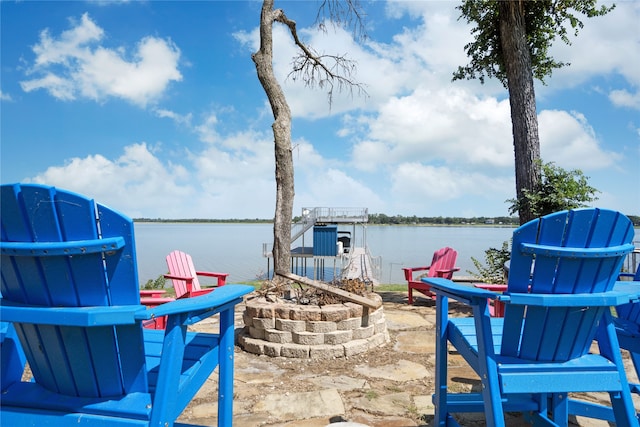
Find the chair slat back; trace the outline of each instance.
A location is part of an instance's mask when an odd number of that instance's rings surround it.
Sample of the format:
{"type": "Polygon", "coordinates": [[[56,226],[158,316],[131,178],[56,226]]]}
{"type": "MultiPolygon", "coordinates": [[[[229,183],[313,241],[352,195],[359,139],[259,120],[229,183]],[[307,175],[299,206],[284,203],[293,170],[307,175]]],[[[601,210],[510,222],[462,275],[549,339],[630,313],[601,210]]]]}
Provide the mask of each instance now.
{"type": "MultiPolygon", "coordinates": [[[[614,284],[632,240],[634,232],[632,224],[628,218],[614,211],[595,209],[580,209],[560,212],[532,221],[514,231],[507,292],[519,293],[567,294],[568,299],[572,294],[610,291],[614,284]],[[626,244],[626,249],[621,251],[619,247],[626,244]]],[[[544,307],[507,304],[501,350],[502,354],[534,361],[564,361],[586,354],[591,346],[598,323],[607,307],[544,307]]]]}
{"type": "MultiPolygon", "coordinates": [[[[201,288],[191,256],[183,251],[176,250],[167,255],[166,261],[170,275],[193,278],[192,289],[194,291],[200,290],[201,288]]],[[[186,280],[172,279],[172,283],[176,292],[176,298],[179,298],[188,292],[186,280]]]]}
{"type": "Polygon", "coordinates": [[[444,247],[434,252],[433,258],[427,275],[429,277],[442,277],[447,279],[451,279],[453,275],[453,271],[442,274],[438,270],[452,270],[455,266],[457,255],[457,251],[449,247],[444,247]]]}
{"type": "MultiPolygon", "coordinates": [[[[132,220],[77,194],[39,185],[14,185],[1,186],[1,224],[2,242],[22,242],[33,247],[33,255],[17,254],[3,248],[1,263],[2,281],[0,287],[3,299],[9,302],[41,307],[84,307],[140,304],[132,220]],[[63,250],[50,253],[41,250],[41,246],[55,247],[56,242],[74,242],[100,239],[120,236],[125,243],[120,249],[94,252],[87,251],[81,245],[68,254],[63,250]]],[[[32,322],[14,324],[36,382],[53,392],[75,396],[94,397],[117,396],[133,391],[146,391],[148,387],[146,380],[142,347],[142,330],[140,324],[88,327],[41,324],[36,317],[32,322]]],[[[66,248],[71,245],[65,243],[58,246],[66,248]]]]}

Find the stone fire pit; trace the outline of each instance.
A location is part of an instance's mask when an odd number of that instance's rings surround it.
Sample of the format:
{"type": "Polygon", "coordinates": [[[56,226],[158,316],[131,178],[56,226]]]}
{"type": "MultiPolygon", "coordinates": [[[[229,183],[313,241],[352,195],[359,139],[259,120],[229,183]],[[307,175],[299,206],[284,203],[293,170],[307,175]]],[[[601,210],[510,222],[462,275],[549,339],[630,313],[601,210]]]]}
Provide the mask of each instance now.
{"type": "Polygon", "coordinates": [[[256,354],[278,357],[322,359],[344,357],[365,352],[371,348],[380,346],[389,341],[381,298],[378,294],[370,293],[365,297],[380,302],[377,309],[368,308],[356,303],[350,302],[322,305],[301,305],[285,301],[269,302],[263,296],[247,301],[243,318],[245,326],[239,333],[238,343],[245,351],[256,354]]]}

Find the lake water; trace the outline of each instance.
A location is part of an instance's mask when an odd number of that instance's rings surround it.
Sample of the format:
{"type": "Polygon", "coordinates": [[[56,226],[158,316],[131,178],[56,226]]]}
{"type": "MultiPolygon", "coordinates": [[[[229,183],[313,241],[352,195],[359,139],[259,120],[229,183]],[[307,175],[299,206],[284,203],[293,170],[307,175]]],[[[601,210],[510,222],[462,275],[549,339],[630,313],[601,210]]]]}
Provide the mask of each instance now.
{"type": "MultiPolygon", "coordinates": [[[[264,276],[267,271],[267,259],[262,256],[263,243],[267,243],[270,251],[273,238],[273,224],[163,223],[135,223],[135,228],[140,284],[167,272],[165,258],[168,253],[177,249],[191,254],[197,270],[229,273],[229,282],[251,281],[264,276]]],[[[500,248],[503,242],[511,238],[514,228],[508,227],[437,227],[415,226],[375,226],[369,225],[364,233],[361,228],[340,227],[339,230],[352,231],[352,245],[361,246],[366,243],[372,255],[381,257],[381,283],[405,283],[401,268],[428,265],[434,251],[443,246],[450,246],[458,251],[458,265],[461,275],[469,275],[468,270],[475,271],[471,256],[484,263],[484,251],[490,247],[500,248]]],[[[305,245],[310,247],[312,238],[306,237],[305,245]]],[[[636,241],[640,236],[636,228],[636,241]]],[[[313,235],[310,230],[306,236],[313,235]]]]}

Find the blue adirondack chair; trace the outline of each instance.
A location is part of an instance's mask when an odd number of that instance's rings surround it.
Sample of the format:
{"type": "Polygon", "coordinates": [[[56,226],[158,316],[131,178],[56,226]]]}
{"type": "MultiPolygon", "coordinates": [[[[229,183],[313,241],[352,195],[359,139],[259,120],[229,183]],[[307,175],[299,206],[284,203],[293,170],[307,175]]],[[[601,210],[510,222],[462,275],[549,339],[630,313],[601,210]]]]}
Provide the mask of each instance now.
{"type": "Polygon", "coordinates": [[[505,426],[504,412],[518,412],[535,425],[567,426],[569,417],[568,392],[609,392],[617,426],[638,426],[617,340],[610,308],[639,298],[639,291],[613,289],[626,254],[632,251],[633,226],[627,217],[617,212],[595,209],[579,209],[555,213],[532,221],[514,231],[507,291],[502,294],[459,284],[440,278],[424,278],[436,295],[436,380],[434,397],[436,426],[459,426],[452,414],[463,412],[485,412],[487,426],[505,426]],[[447,390],[448,342],[452,345],[479,376],[481,383],[481,392],[451,393],[447,390]],[[471,305],[473,318],[448,317],[448,299],[471,305]],[[600,325],[611,350],[607,356],[588,352],[600,325]],[[490,318],[487,299],[496,299],[505,303],[505,318],[490,318]]]}
{"type": "Polygon", "coordinates": [[[240,285],[225,286],[206,296],[171,302],[149,309],[140,304],[133,227],[130,219],[83,196],[46,186],[13,184],[1,186],[1,276],[0,321],[10,323],[15,329],[33,376],[32,381],[14,381],[20,366],[19,359],[1,360],[2,372],[10,371],[14,380],[2,384],[3,388],[0,400],[0,426],[171,426],[218,365],[218,426],[231,426],[232,420],[234,333],[234,308],[252,288],[240,285]],[[216,314],[220,315],[220,334],[187,332],[187,326],[216,314]],[[142,329],[142,321],[168,315],[166,330],[142,329]]]}

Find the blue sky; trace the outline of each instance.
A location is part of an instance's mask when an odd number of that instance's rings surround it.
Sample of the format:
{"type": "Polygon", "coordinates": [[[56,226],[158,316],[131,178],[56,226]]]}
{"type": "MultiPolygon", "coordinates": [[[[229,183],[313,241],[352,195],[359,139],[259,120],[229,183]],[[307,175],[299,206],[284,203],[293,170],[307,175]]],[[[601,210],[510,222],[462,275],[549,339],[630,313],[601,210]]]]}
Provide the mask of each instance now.
{"type": "MultiPolygon", "coordinates": [[[[1,1],[1,182],[39,182],[79,191],[134,217],[169,218],[273,218],[275,200],[272,116],[250,55],[257,50],[260,1],[47,1],[1,1]]],[[[319,1],[275,2],[297,23],[301,37],[321,52],[347,55],[359,64],[355,79],[366,86],[367,96],[336,94],[330,107],[325,93],[287,78],[295,48],[284,28],[276,25],[274,66],[292,110],[296,194],[293,215],[299,215],[303,207],[368,207],[372,213],[430,216],[507,216],[507,199],[514,197],[514,159],[507,93],[497,81],[450,81],[454,69],[469,62],[463,48],[470,40],[470,27],[460,20],[455,1],[364,1],[368,39],[356,42],[349,31],[329,29],[325,34],[312,28],[319,1]]],[[[600,192],[596,205],[640,216],[640,2],[623,1],[606,17],[585,19],[585,26],[569,47],[558,41],[551,52],[557,60],[572,63],[536,87],[542,158],[566,169],[581,169],[600,192]]]]}

